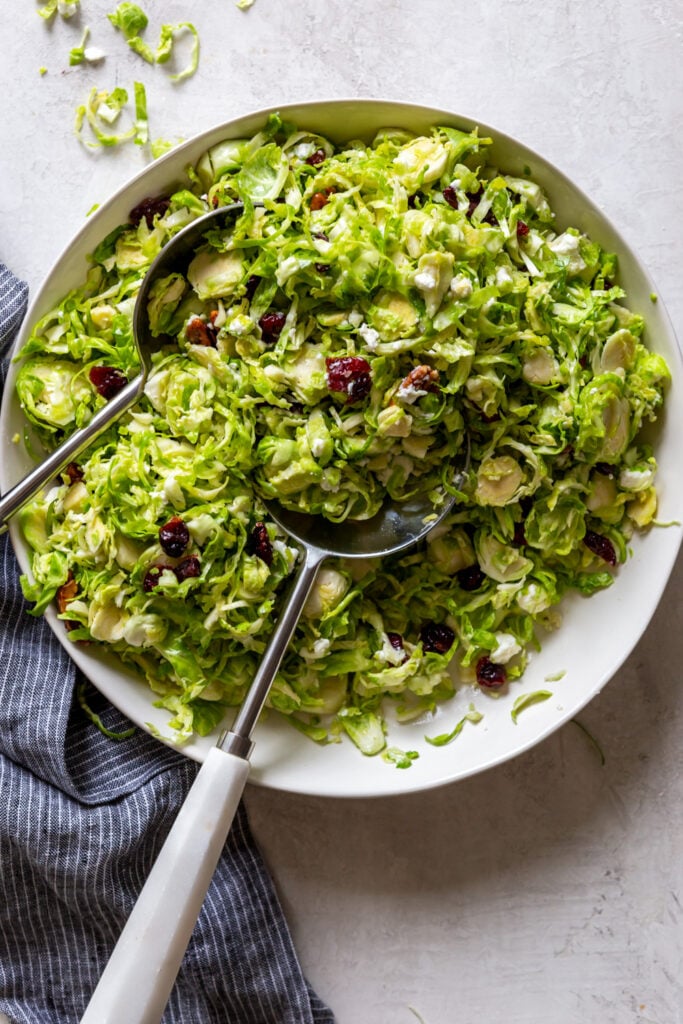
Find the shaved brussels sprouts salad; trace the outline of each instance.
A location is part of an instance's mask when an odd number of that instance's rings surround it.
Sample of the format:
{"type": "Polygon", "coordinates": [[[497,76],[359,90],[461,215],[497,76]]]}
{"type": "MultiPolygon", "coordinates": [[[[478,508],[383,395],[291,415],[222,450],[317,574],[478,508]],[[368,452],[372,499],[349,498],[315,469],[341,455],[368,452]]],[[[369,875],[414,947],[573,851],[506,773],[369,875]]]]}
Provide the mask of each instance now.
{"type": "Polygon", "coordinates": [[[401,722],[425,716],[464,685],[495,695],[519,676],[545,630],[558,626],[557,605],[568,590],[587,595],[611,585],[634,529],[645,529],[656,514],[655,458],[638,431],[656,416],[669,375],[666,363],[643,344],[644,319],[624,305],[615,256],[575,229],[558,225],[548,199],[530,176],[511,176],[487,161],[490,139],[444,126],[421,138],[396,128],[338,146],[272,115],[255,138],[223,141],[187,170],[187,187],[145,200],[94,250],[86,280],[40,320],[22,351],[17,389],[25,413],[48,448],[86,421],[138,370],[130,324],[137,291],[149,264],[170,237],[207,210],[241,201],[244,213],[211,232],[186,269],[156,282],[148,312],[158,343],[144,399],[111,428],[46,493],[21,512],[21,528],[30,547],[32,576],[22,584],[38,615],[55,599],[73,642],[101,642],[144,675],[178,740],[209,732],[244,697],[281,605],[298,553],[265,514],[262,497],[336,521],[371,517],[387,496],[400,502],[418,491],[456,493],[454,510],[420,548],[381,563],[325,563],[267,703],[314,740],[327,743],[347,733],[366,755],[384,749],[386,708],[401,722]],[[455,492],[453,468],[467,435],[471,448],[470,470],[455,492]]]}

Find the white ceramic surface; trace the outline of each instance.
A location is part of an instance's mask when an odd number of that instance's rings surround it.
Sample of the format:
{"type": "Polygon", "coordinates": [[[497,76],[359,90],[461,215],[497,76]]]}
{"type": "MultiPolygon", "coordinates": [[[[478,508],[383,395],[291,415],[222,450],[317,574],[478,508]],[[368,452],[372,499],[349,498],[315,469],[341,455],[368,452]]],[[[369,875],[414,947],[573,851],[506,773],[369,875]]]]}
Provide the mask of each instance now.
{"type": "MultiPolygon", "coordinates": [[[[369,796],[401,793],[433,787],[484,770],[531,747],[576,714],[618,670],[649,623],[675,561],[681,539],[681,526],[673,526],[633,539],[633,557],[621,569],[615,586],[587,600],[575,597],[563,603],[563,628],[545,638],[541,653],[534,655],[523,679],[497,700],[466,687],[440,710],[435,722],[390,727],[389,743],[421,752],[409,771],[397,771],[378,758],[364,758],[349,741],[320,748],[270,713],[257,729],[251,780],[270,787],[323,796],[369,796]],[[443,748],[432,748],[423,737],[451,729],[472,699],[485,716],[480,725],[466,728],[455,743],[443,748]],[[551,688],[554,698],[523,713],[515,726],[510,717],[511,702],[521,693],[540,688],[551,688]],[[546,676],[566,671],[561,681],[547,683],[546,676]]],[[[592,202],[546,160],[496,129],[480,124],[481,133],[493,136],[492,158],[507,172],[520,172],[525,165],[547,190],[561,225],[575,225],[620,255],[620,280],[627,292],[627,304],[646,316],[648,344],[667,358],[675,378],[657,434],[660,497],[659,520],[674,520],[683,504],[683,479],[679,471],[679,439],[683,434],[682,368],[680,354],[662,303],[651,303],[654,285],[627,245],[592,202]]],[[[35,297],[17,346],[24,342],[32,323],[71,287],[83,280],[86,254],[145,196],[161,193],[182,180],[184,167],[221,138],[249,136],[259,128],[268,111],[259,111],[205,131],[138,174],[95,213],[56,262],[35,297]]],[[[320,132],[340,141],[353,137],[370,137],[380,126],[395,125],[419,131],[439,122],[469,128],[472,122],[447,111],[388,101],[336,100],[279,107],[284,115],[301,127],[320,132]]],[[[154,708],[147,686],[98,649],[73,647],[52,610],[46,615],[56,634],[86,674],[110,700],[143,727],[150,723],[166,735],[167,714],[154,708]]],[[[16,365],[6,390],[0,421],[0,485],[4,491],[31,466],[24,452],[10,440],[24,422],[12,388],[16,365]]],[[[202,761],[214,740],[207,736],[183,747],[187,755],[202,761]]],[[[28,568],[26,553],[15,526],[11,535],[22,569],[28,568]]]]}

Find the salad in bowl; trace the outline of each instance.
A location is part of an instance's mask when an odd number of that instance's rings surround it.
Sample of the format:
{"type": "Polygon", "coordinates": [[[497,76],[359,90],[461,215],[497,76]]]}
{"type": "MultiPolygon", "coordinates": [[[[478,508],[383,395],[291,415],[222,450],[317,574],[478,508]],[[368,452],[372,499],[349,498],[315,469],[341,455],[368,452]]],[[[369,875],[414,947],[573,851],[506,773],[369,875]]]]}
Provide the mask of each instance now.
{"type": "Polygon", "coordinates": [[[88,419],[138,371],[131,319],[140,283],[154,257],[174,234],[210,209],[241,203],[241,213],[210,232],[185,269],[156,282],[147,310],[157,342],[144,398],[18,517],[30,567],[22,585],[36,615],[55,605],[70,645],[101,645],[146,680],[177,741],[212,732],[245,694],[283,601],[298,551],[267,516],[264,499],[336,522],[352,518],[360,530],[387,498],[401,503],[418,492],[455,495],[454,509],[417,550],[382,562],[326,563],[269,696],[269,707],[321,746],[348,736],[359,749],[407,768],[418,758],[387,740],[387,722],[417,722],[433,745],[446,745],[467,720],[480,721],[490,696],[550,700],[548,689],[520,690],[529,659],[561,622],[559,606],[568,593],[588,597],[613,585],[635,535],[657,523],[657,453],[648,432],[659,415],[670,375],[666,360],[644,342],[644,315],[628,303],[615,253],[573,223],[560,222],[551,199],[528,167],[513,174],[495,160],[487,133],[435,121],[428,131],[383,127],[362,138],[333,139],[274,112],[249,136],[217,140],[187,166],[182,184],[144,196],[92,250],[82,281],[42,313],[21,346],[15,384],[23,412],[47,449],[88,419]],[[467,698],[467,712],[444,733],[431,720],[459,693],[467,698]],[[466,443],[471,455],[464,479],[453,471],[466,443]]]}

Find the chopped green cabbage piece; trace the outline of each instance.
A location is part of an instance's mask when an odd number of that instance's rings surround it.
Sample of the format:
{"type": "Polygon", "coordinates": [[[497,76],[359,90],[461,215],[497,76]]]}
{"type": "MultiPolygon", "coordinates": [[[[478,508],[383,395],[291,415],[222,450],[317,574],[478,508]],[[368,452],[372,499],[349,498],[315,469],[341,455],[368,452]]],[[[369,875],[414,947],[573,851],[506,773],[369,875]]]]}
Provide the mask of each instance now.
{"type": "MultiPolygon", "coordinates": [[[[209,731],[243,698],[284,599],[298,553],[265,512],[264,498],[334,521],[372,517],[387,496],[400,503],[415,493],[455,493],[456,504],[421,548],[388,560],[346,565],[332,559],[322,568],[270,694],[269,706],[318,743],[350,738],[368,756],[383,751],[394,764],[404,757],[386,749],[385,710],[391,702],[399,722],[417,720],[475,681],[481,658],[500,666],[513,690],[544,631],[559,626],[558,606],[569,591],[587,596],[613,584],[634,533],[657,522],[656,457],[641,428],[658,419],[670,377],[665,361],[647,348],[644,319],[626,306],[615,257],[571,225],[556,225],[550,199],[532,179],[511,177],[491,162],[488,138],[441,126],[422,137],[394,127],[342,146],[285,122],[276,113],[253,138],[225,139],[206,152],[166,197],[151,197],[147,215],[119,226],[95,247],[86,279],[39,319],[24,349],[16,388],[28,421],[49,449],[104,403],[89,377],[94,367],[110,367],[129,379],[138,367],[130,322],[140,282],[154,257],[176,232],[209,209],[242,201],[243,214],[209,233],[185,266],[154,285],[147,308],[157,343],[144,398],[86,452],[78,472],[64,475],[19,517],[32,557],[24,592],[40,614],[69,579],[72,593],[66,614],[72,639],[104,644],[147,680],[179,740],[209,731]],[[160,531],[179,518],[186,533],[178,554],[163,546],[160,531]],[[467,437],[472,452],[469,470],[455,483],[467,437]]],[[[79,115],[101,146],[147,136],[145,93],[137,83],[132,127],[113,131],[129,101],[125,89],[92,93],[79,115]]],[[[115,15],[124,34],[139,35],[147,19],[136,5],[120,5],[115,15]]],[[[446,745],[480,715],[473,708],[449,731],[428,741],[446,745]]],[[[513,703],[513,718],[548,692],[537,690],[513,703]]],[[[160,56],[165,61],[175,32],[165,25],[160,56]]]]}

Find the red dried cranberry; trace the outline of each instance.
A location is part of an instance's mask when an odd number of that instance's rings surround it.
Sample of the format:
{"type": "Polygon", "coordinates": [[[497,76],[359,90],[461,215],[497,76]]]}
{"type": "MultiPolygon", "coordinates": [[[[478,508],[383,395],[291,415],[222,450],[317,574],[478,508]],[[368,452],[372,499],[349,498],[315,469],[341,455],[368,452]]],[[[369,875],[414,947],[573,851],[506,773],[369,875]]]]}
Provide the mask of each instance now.
{"type": "Polygon", "coordinates": [[[444,189],[442,194],[448,205],[455,209],[458,209],[458,199],[456,189],[449,185],[444,189]]]}
{"type": "Polygon", "coordinates": [[[475,564],[459,570],[456,574],[456,578],[461,589],[469,592],[479,589],[483,584],[485,580],[485,575],[478,564],[475,564]]]}
{"type": "Polygon", "coordinates": [[[192,555],[186,557],[174,567],[174,572],[179,582],[183,582],[186,579],[199,577],[201,573],[201,566],[198,557],[192,555]]]}
{"type": "Polygon", "coordinates": [[[159,529],[159,542],[165,553],[171,557],[180,557],[189,543],[190,539],[190,534],[188,529],[182,518],[175,516],[159,529]]]}
{"type": "Polygon", "coordinates": [[[467,216],[471,217],[474,212],[479,204],[481,197],[481,191],[474,193],[467,193],[467,198],[469,201],[467,212],[467,216]]]}
{"type": "Polygon", "coordinates": [[[149,228],[153,227],[155,217],[164,215],[170,206],[170,200],[168,197],[161,196],[157,197],[149,197],[144,199],[129,212],[129,219],[132,224],[137,227],[144,218],[149,228]]]}
{"type": "Polygon", "coordinates": [[[206,347],[216,347],[216,332],[213,323],[207,323],[199,317],[192,317],[187,324],[185,330],[186,338],[189,344],[200,345],[206,347]]]}
{"type": "Polygon", "coordinates": [[[328,273],[330,269],[330,264],[317,263],[313,266],[315,266],[315,270],[319,273],[324,275],[328,273]]]}
{"type": "Polygon", "coordinates": [[[263,340],[267,343],[275,343],[280,336],[286,320],[286,315],[282,312],[267,312],[260,318],[259,323],[262,332],[263,340]]]}
{"type": "Polygon", "coordinates": [[[121,371],[115,368],[106,366],[96,366],[90,369],[89,376],[90,381],[100,395],[108,401],[112,398],[127,385],[128,379],[121,371]]]}
{"type": "Polygon", "coordinates": [[[72,462],[67,465],[65,472],[71,484],[83,480],[84,476],[82,468],[76,463],[72,462]]]}
{"type": "Polygon", "coordinates": [[[513,537],[513,545],[520,547],[526,544],[525,526],[524,521],[515,522],[513,537]]]}
{"type": "Polygon", "coordinates": [[[596,555],[612,566],[616,566],[617,562],[617,558],[616,551],[612,542],[605,536],[591,530],[587,530],[582,542],[596,555]]]}
{"type": "Polygon", "coordinates": [[[162,574],[169,566],[157,564],[150,567],[146,573],[143,579],[142,585],[145,592],[148,593],[154,590],[158,584],[162,574]]]}
{"type": "Polygon", "coordinates": [[[261,559],[266,565],[271,566],[273,559],[273,551],[267,529],[263,522],[257,522],[252,529],[249,537],[248,548],[249,553],[255,555],[261,559]]]}
{"type": "Polygon", "coordinates": [[[261,280],[259,276],[255,275],[251,275],[248,279],[246,283],[245,293],[248,300],[252,299],[261,280]]]}
{"type": "Polygon", "coordinates": [[[444,624],[438,624],[434,622],[428,622],[423,625],[420,631],[420,638],[424,652],[435,652],[441,654],[446,654],[453,644],[455,639],[454,631],[444,624]]]}
{"type": "Polygon", "coordinates": [[[387,632],[387,637],[391,646],[396,650],[400,651],[404,650],[404,645],[403,638],[400,633],[392,632],[387,632]]]}
{"type": "Polygon", "coordinates": [[[516,229],[516,233],[518,238],[522,238],[526,237],[529,233],[529,229],[528,225],[521,220],[517,222],[516,229]]]}
{"type": "Polygon", "coordinates": [[[503,665],[497,664],[491,661],[488,657],[484,656],[478,660],[476,667],[477,682],[482,687],[490,689],[498,689],[504,685],[507,680],[506,671],[503,665]]]}
{"type": "Polygon", "coordinates": [[[371,370],[370,364],[364,359],[360,357],[328,357],[326,361],[327,373],[327,386],[332,391],[347,394],[347,404],[362,400],[370,393],[372,385],[371,370]]]}
{"type": "Polygon", "coordinates": [[[312,153],[309,157],[306,158],[305,163],[311,166],[317,166],[324,162],[327,157],[325,150],[321,148],[312,153]]]}

